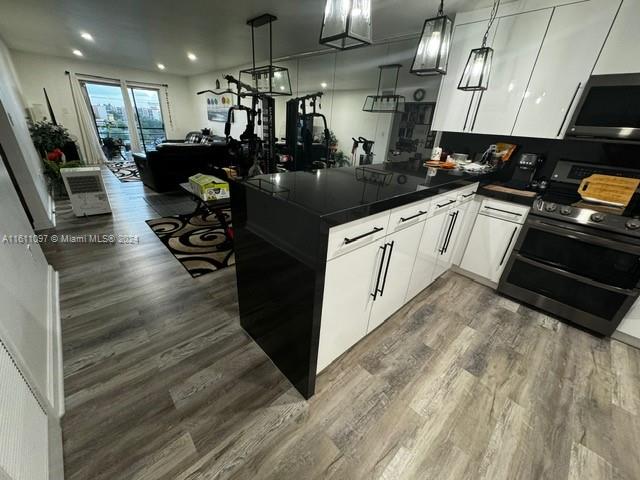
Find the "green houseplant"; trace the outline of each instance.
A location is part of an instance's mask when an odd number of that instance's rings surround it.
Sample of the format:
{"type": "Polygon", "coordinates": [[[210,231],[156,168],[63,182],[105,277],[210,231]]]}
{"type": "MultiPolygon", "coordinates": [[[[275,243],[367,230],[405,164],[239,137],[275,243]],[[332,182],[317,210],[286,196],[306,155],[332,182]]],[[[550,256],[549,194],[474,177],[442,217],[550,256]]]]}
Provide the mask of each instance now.
{"type": "Polygon", "coordinates": [[[66,143],[72,140],[67,129],[60,125],[56,125],[45,120],[35,122],[29,122],[29,129],[34,145],[44,159],[48,154],[56,149],[60,149],[65,146],[66,143]]]}
{"type": "Polygon", "coordinates": [[[40,154],[43,162],[43,171],[47,178],[54,198],[58,199],[66,197],[66,193],[60,172],[60,168],[69,168],[78,167],[84,164],[80,161],[75,161],[65,162],[64,155],[61,149],[68,143],[72,141],[71,137],[68,131],[65,127],[44,120],[36,122],[29,122],[29,129],[33,143],[37,150],[40,154]]]}

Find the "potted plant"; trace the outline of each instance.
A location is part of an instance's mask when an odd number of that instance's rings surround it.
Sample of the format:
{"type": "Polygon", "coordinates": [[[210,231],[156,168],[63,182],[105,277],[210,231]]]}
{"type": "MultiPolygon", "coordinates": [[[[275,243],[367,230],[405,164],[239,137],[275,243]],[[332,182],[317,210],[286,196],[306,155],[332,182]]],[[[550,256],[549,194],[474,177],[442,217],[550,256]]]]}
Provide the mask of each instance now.
{"type": "Polygon", "coordinates": [[[34,145],[40,154],[42,158],[46,158],[48,154],[56,149],[60,149],[64,147],[66,143],[72,141],[68,131],[65,127],[44,120],[36,122],[29,122],[29,129],[34,145]]]}
{"type": "Polygon", "coordinates": [[[113,120],[108,120],[104,123],[107,130],[107,136],[101,139],[103,151],[108,160],[109,160],[120,155],[121,150],[123,143],[121,139],[111,137],[111,129],[118,126],[113,120]]]}
{"type": "Polygon", "coordinates": [[[65,127],[44,120],[36,122],[29,122],[29,128],[33,143],[37,150],[40,154],[43,162],[43,171],[48,181],[51,192],[54,198],[58,199],[66,197],[66,193],[60,172],[60,167],[71,168],[84,165],[81,161],[76,161],[66,162],[65,157],[61,149],[68,143],[72,141],[68,131],[65,127]]]}
{"type": "MultiPolygon", "coordinates": [[[[333,152],[337,152],[338,142],[337,138],[335,134],[331,129],[327,129],[327,131],[329,135],[329,147],[332,153],[333,152]]],[[[323,130],[321,137],[321,143],[325,143],[325,133],[323,130]]]]}

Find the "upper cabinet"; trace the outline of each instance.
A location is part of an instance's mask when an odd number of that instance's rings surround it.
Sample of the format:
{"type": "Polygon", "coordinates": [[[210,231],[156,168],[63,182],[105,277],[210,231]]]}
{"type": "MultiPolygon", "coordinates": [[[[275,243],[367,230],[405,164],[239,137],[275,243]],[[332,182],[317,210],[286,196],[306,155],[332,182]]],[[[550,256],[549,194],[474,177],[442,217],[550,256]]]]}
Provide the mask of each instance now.
{"type": "Polygon", "coordinates": [[[493,44],[494,54],[489,89],[478,94],[479,100],[477,111],[468,130],[474,133],[493,134],[504,134],[512,129],[546,32],[553,9],[544,9],[536,11],[500,18],[498,22],[497,32],[493,44]]]}
{"type": "Polygon", "coordinates": [[[576,104],[580,94],[593,69],[620,2],[616,0],[592,0],[555,8],[537,61],[522,103],[512,134],[516,136],[523,136],[549,138],[562,138],[572,109],[576,104]]]}
{"type": "MultiPolygon", "coordinates": [[[[432,125],[432,130],[459,132],[466,131],[470,123],[472,93],[456,89],[461,77],[471,50],[479,47],[487,27],[487,20],[472,23],[456,25],[454,29],[447,72],[442,81],[432,125]]],[[[491,33],[488,38],[489,47],[492,39],[491,33]]]]}
{"type": "MultiPolygon", "coordinates": [[[[464,92],[456,89],[471,48],[479,47],[487,22],[477,20],[481,15],[476,12],[459,14],[456,20],[448,71],[442,83],[434,120],[434,130],[550,138],[563,138],[567,121],[585,83],[594,67],[620,4],[621,0],[588,0],[567,4],[557,0],[555,5],[546,0],[534,8],[534,3],[525,1],[507,3],[494,24],[495,31],[490,33],[488,43],[494,50],[489,88],[483,92],[464,92]]],[[[625,0],[634,3],[637,10],[639,0],[625,0]]]]}
{"type": "Polygon", "coordinates": [[[595,67],[594,74],[607,74],[636,73],[640,72],[640,56],[634,50],[640,43],[640,29],[637,22],[640,18],[640,0],[623,0],[622,4],[606,42],[595,67]]]}

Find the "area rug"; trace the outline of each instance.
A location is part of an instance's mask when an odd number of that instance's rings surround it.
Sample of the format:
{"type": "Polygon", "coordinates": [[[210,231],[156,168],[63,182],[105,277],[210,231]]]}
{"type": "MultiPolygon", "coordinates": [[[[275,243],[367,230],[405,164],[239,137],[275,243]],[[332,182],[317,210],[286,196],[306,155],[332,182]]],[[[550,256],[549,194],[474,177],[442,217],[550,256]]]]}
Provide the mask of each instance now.
{"type": "Polygon", "coordinates": [[[110,161],[105,164],[114,174],[121,182],[136,182],[141,181],[139,175],[137,167],[134,162],[130,161],[110,161]]]}
{"type": "MultiPolygon", "coordinates": [[[[158,237],[185,268],[194,278],[228,267],[235,263],[232,241],[227,238],[221,224],[214,214],[199,213],[193,214],[177,215],[148,220],[146,222],[158,237]]],[[[231,214],[230,209],[223,209],[226,221],[231,225],[231,214]]]]}

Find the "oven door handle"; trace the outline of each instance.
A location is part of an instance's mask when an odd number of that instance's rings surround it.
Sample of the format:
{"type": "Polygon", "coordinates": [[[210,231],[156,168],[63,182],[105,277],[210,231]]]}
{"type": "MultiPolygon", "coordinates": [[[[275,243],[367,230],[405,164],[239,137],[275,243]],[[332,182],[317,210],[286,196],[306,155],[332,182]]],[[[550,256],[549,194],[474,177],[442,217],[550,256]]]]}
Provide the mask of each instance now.
{"type": "Polygon", "coordinates": [[[628,252],[636,255],[640,255],[640,247],[630,243],[612,240],[591,234],[560,227],[547,222],[529,217],[525,225],[530,228],[533,228],[567,237],[588,243],[628,252]]]}
{"type": "Polygon", "coordinates": [[[574,280],[587,284],[594,287],[603,289],[617,293],[631,296],[637,294],[636,291],[613,286],[601,283],[592,279],[575,274],[559,268],[548,265],[524,256],[518,252],[516,259],[531,265],[565,277],[574,280]]]}

